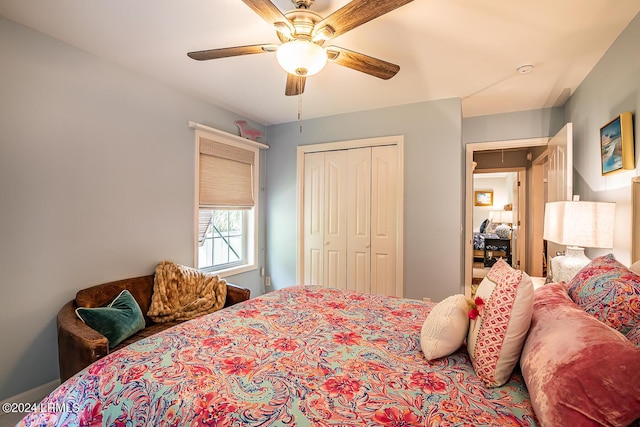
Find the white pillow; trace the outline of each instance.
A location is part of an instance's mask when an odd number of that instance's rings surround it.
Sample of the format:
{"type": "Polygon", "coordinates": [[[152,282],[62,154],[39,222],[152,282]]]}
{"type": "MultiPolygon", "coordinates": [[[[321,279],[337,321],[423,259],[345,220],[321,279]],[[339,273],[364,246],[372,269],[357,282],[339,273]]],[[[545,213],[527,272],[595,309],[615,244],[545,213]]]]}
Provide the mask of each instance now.
{"type": "Polygon", "coordinates": [[[632,264],[629,268],[630,270],[639,275],[640,275],[640,261],[636,261],[636,262],[632,264]]]}
{"type": "Polygon", "coordinates": [[[499,259],[488,273],[479,286],[476,293],[476,297],[480,297],[485,303],[480,316],[470,322],[469,332],[467,338],[467,349],[472,361],[475,372],[484,382],[487,387],[498,387],[507,382],[514,368],[518,362],[530,324],[533,308],[533,286],[530,277],[525,273],[509,266],[503,259],[499,259]]]}
{"type": "Polygon", "coordinates": [[[449,355],[455,351],[461,346],[465,339],[469,328],[468,308],[467,301],[464,295],[459,294],[446,298],[434,307],[424,322],[421,331],[421,348],[427,360],[432,360],[449,355]]]}

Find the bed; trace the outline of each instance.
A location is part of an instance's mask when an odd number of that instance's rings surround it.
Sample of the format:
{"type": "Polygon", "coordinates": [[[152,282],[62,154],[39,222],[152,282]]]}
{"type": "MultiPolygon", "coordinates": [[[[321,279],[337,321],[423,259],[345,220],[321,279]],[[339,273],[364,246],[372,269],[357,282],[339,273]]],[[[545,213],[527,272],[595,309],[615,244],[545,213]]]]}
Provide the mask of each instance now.
{"type": "MultiPolygon", "coordinates": [[[[473,239],[474,259],[478,259],[480,260],[484,259],[485,239],[498,239],[500,238],[497,234],[493,233],[483,233],[473,231],[473,239]]],[[[489,248],[488,249],[496,250],[499,248],[489,248]]]]}
{"type": "MultiPolygon", "coordinates": [[[[469,321],[466,300],[462,295],[449,297],[438,304],[313,286],[296,286],[279,290],[181,324],[139,341],[99,360],[58,387],[21,421],[20,425],[106,425],[325,426],[574,425],[608,424],[610,412],[616,415],[610,425],[627,425],[640,416],[640,333],[636,343],[587,312],[568,299],[568,288],[562,283],[535,290],[524,285],[527,276],[499,260],[478,289],[479,300],[474,303],[481,316],[469,321]],[[424,338],[426,324],[446,312],[446,319],[454,319],[445,302],[457,298],[457,304],[463,303],[461,336],[469,344],[454,343],[451,355],[428,358],[424,338]],[[494,337],[501,337],[501,359],[506,346],[519,341],[513,364],[502,372],[504,383],[490,384],[479,360],[492,355],[494,337]],[[587,336],[597,337],[593,351],[583,346],[580,323],[557,322],[551,332],[544,329],[558,317],[563,320],[569,303],[576,318],[587,317],[587,336]],[[585,389],[591,397],[609,396],[615,406],[615,411],[599,401],[575,403],[572,399],[583,399],[585,389]],[[597,354],[609,352],[615,348],[616,369],[598,363],[597,354]],[[567,394],[553,385],[566,380],[574,390],[567,394]],[[595,363],[587,366],[574,361],[582,356],[595,363]],[[598,381],[616,386],[599,392],[598,381]]],[[[640,296],[632,293],[640,279],[634,276],[627,298],[637,310],[640,296]]],[[[628,315],[623,331],[632,336],[638,313],[628,315]]],[[[442,339],[454,335],[447,329],[452,323],[437,320],[442,339]]],[[[589,273],[583,281],[590,283],[595,277],[589,273]]]]}
{"type": "Polygon", "coordinates": [[[429,364],[420,351],[420,327],[434,305],[418,301],[316,287],[292,287],[264,295],[233,307],[185,323],[133,344],[100,360],[63,384],[41,403],[42,411],[31,413],[21,425],[75,425],[96,423],[108,426],[129,420],[136,425],[393,425],[394,420],[423,425],[488,424],[535,425],[535,418],[522,376],[515,374],[505,386],[498,389],[486,389],[474,372],[464,348],[449,357],[429,364]]]}
{"type": "MultiPolygon", "coordinates": [[[[479,231],[473,231],[473,239],[474,261],[483,261],[485,256],[485,239],[499,239],[500,237],[495,231],[499,224],[493,223],[489,219],[485,219],[480,226],[479,231]]],[[[493,247],[486,249],[496,251],[502,248],[493,247]]],[[[506,257],[505,253],[504,257],[506,257]]]]}

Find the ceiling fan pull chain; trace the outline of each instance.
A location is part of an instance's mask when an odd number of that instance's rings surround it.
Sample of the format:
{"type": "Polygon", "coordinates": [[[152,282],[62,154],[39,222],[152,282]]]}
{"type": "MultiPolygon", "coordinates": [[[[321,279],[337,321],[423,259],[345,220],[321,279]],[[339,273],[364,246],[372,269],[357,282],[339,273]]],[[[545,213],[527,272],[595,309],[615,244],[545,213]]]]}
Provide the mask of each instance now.
{"type": "Polygon", "coordinates": [[[301,135],[303,130],[302,121],[302,94],[301,92],[298,96],[298,118],[299,128],[299,132],[301,135]]]}

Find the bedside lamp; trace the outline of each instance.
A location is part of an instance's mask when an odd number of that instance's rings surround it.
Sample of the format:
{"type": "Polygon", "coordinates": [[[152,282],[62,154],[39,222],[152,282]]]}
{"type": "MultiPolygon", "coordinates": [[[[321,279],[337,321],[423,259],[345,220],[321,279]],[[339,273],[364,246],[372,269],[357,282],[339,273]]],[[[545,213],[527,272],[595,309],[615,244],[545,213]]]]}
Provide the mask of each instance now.
{"type": "Polygon", "coordinates": [[[564,281],[569,282],[590,260],[584,253],[584,247],[597,248],[613,248],[613,234],[615,210],[615,203],[576,201],[558,201],[545,204],[544,228],[543,239],[567,246],[565,256],[557,256],[552,259],[551,264],[552,278],[554,282],[564,281]]]}
{"type": "Polygon", "coordinates": [[[490,220],[495,223],[500,223],[507,224],[511,225],[513,222],[513,211],[507,211],[501,210],[503,211],[490,211],[490,220]]]}
{"type": "Polygon", "coordinates": [[[513,222],[513,211],[490,211],[490,220],[494,223],[499,223],[500,225],[496,227],[495,233],[502,239],[506,239],[510,237],[511,230],[511,226],[513,222]]]}

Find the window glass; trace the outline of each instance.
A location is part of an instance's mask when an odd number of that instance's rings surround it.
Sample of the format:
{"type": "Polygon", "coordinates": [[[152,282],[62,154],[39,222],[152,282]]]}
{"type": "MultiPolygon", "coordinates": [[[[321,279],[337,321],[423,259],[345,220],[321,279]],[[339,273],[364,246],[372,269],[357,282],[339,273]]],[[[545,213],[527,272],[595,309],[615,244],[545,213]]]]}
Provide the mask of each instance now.
{"type": "Polygon", "coordinates": [[[247,235],[247,218],[250,210],[220,210],[200,208],[199,220],[200,238],[199,236],[198,268],[208,268],[223,269],[246,263],[247,235]]]}

